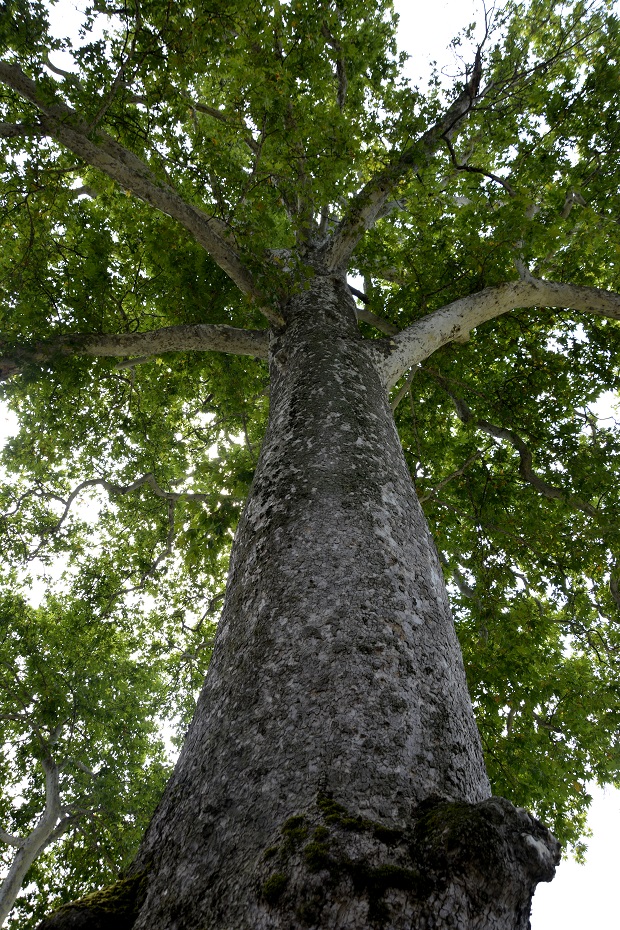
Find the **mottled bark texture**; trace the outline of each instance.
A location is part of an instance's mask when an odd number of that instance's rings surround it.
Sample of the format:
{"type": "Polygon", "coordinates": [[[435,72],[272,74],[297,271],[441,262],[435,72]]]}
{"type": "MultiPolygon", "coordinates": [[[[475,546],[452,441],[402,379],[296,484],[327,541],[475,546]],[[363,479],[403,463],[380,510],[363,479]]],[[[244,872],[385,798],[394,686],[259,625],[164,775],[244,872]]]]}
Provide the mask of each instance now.
{"type": "Polygon", "coordinates": [[[252,491],[236,536],[225,607],[207,680],[177,768],[151,824],[134,867],[147,873],[133,930],[273,930],[357,928],[526,928],[534,883],[552,877],[558,845],[534,819],[498,798],[492,800],[438,558],[413,488],[378,371],[373,345],[358,336],[353,303],[342,279],[319,275],[286,308],[287,326],[271,345],[271,417],[252,491]]]}

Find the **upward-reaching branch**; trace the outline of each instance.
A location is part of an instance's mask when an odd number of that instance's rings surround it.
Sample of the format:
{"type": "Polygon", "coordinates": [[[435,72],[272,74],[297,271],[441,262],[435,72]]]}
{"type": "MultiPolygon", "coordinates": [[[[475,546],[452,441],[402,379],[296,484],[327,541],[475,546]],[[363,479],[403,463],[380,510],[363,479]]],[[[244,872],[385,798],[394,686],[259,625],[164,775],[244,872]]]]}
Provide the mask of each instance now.
{"type": "Polygon", "coordinates": [[[482,70],[481,49],[478,50],[471,77],[457,98],[439,121],[415,141],[396,154],[389,163],[363,186],[352,200],[345,215],[334,233],[329,249],[328,264],[332,270],[344,269],[354,249],[364,234],[381,216],[386,204],[391,199],[398,182],[419,171],[440,146],[442,140],[451,136],[473,107],[479,92],[482,70]]]}
{"type": "Polygon", "coordinates": [[[61,814],[61,805],[58,767],[50,755],[46,755],[40,760],[45,776],[45,808],[35,826],[27,836],[19,840],[19,846],[6,876],[0,885],[0,926],[4,923],[10,912],[29,868],[38,856],[58,835],[58,827],[61,814]]]}
{"type": "Polygon", "coordinates": [[[532,278],[526,281],[511,282],[484,290],[453,302],[425,316],[388,341],[374,343],[386,354],[380,365],[384,382],[389,387],[395,384],[408,368],[421,362],[442,346],[452,342],[466,342],[472,329],[487,321],[517,308],[546,307],[566,308],[620,320],[620,294],[596,288],[546,281],[532,278]]]}
{"type": "Polygon", "coordinates": [[[261,294],[253,277],[231,244],[225,224],[188,202],[170,185],[160,180],[142,160],[99,128],[93,131],[70,106],[58,100],[50,102],[49,91],[45,92],[17,66],[0,61],[0,81],[34,105],[39,113],[39,126],[43,133],[56,140],[88,164],[100,170],[137,197],[181,223],[244,293],[255,299],[270,322],[281,324],[282,320],[271,308],[262,306],[261,294]]]}

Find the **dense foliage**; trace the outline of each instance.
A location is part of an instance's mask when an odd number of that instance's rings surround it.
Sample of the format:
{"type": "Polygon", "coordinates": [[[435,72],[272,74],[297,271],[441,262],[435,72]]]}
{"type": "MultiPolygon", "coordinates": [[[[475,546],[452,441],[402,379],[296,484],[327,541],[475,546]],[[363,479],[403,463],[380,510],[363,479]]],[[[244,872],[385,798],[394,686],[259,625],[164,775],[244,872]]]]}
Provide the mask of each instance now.
{"type": "MultiPolygon", "coordinates": [[[[29,926],[33,918],[42,919],[51,899],[72,900],[94,881],[103,882],[116,873],[119,863],[128,863],[167,777],[157,717],[165,693],[163,665],[152,646],[149,663],[143,653],[138,661],[134,654],[140,641],[130,625],[97,616],[87,592],[73,591],[72,596],[52,597],[35,610],[18,597],[5,594],[0,601],[0,735],[5,752],[1,765],[3,790],[0,805],[3,826],[12,836],[26,836],[41,816],[46,794],[46,763],[58,769],[61,812],[52,845],[44,849],[30,870],[28,885],[8,924],[13,928],[29,926]]],[[[2,859],[6,865],[16,850],[7,846],[2,859]]]]}
{"type": "MultiPolygon", "coordinates": [[[[2,675],[20,675],[28,704],[42,709],[35,725],[48,735],[65,717],[76,720],[66,753],[98,773],[88,807],[101,812],[94,827],[88,819],[34,866],[32,877],[51,896],[52,872],[70,892],[105,873],[105,858],[125,859],[160,785],[160,759],[152,727],[156,715],[185,721],[208,656],[233,532],[255,468],[268,408],[268,371],[263,361],[215,353],[184,353],[123,362],[63,355],[32,361],[33,347],[60,334],[138,332],[203,322],[262,328],[261,300],[240,290],[178,221],[142,201],[78,153],[51,139],[41,107],[64,106],[67,126],[78,114],[92,140],[103,130],[142,160],[156,184],[216,217],[264,296],[279,293],[303,273],[303,240],[333,226],[355,190],[437,120],[466,77],[449,86],[436,75],[424,93],[401,79],[391,4],[385,0],[212,1],[195,5],[155,0],[92,4],[79,42],[50,37],[44,3],[7,0],[0,24],[0,63],[17,64],[38,87],[36,104],[4,80],[0,86],[1,168],[0,352],[23,360],[21,373],[4,381],[3,392],[21,427],[2,452],[1,553],[7,572],[1,601],[2,675]],[[36,610],[19,594],[35,571],[44,574],[51,592],[36,610]],[[60,51],[74,56],[70,72],[54,63],[60,51]],[[135,777],[144,758],[154,778],[135,777]],[[55,582],[52,570],[60,558],[65,575],[55,582]]],[[[394,388],[395,414],[406,456],[445,567],[494,791],[535,810],[564,842],[577,843],[584,830],[588,779],[620,784],[620,541],[619,422],[595,415],[597,398],[620,387],[620,326],[612,321],[546,309],[517,311],[481,326],[466,345],[447,345],[394,388]]],[[[619,23],[605,3],[510,3],[488,23],[481,54],[485,92],[464,123],[399,183],[397,207],[380,219],[355,251],[350,271],[364,280],[363,307],[400,329],[458,297],[528,274],[619,291],[619,23]]],[[[27,801],[18,809],[3,800],[4,829],[28,829],[42,800],[36,739],[12,723],[2,737],[10,748],[1,774],[27,801]]],[[[87,774],[67,767],[70,805],[90,791],[87,774]]],[[[476,50],[467,34],[455,46],[471,64],[476,50]]],[[[360,323],[366,338],[385,338],[374,327],[360,323]]]]}

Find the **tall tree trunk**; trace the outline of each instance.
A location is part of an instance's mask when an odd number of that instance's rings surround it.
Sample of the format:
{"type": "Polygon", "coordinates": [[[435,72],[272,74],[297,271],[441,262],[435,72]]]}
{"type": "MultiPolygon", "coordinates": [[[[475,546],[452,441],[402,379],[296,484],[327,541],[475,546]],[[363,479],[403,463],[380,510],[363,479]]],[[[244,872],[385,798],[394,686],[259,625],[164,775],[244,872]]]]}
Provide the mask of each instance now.
{"type": "MultiPolygon", "coordinates": [[[[415,494],[369,344],[359,337],[353,306],[343,279],[317,275],[309,288],[290,302],[286,330],[271,345],[271,418],[251,494],[235,540],[226,601],[207,678],[183,752],[127,881],[135,890],[130,925],[139,930],[285,930],[296,928],[527,928],[534,884],[552,877],[558,844],[531,816],[491,796],[437,554],[415,494]]],[[[86,907],[68,909],[75,922],[86,907]]]]}

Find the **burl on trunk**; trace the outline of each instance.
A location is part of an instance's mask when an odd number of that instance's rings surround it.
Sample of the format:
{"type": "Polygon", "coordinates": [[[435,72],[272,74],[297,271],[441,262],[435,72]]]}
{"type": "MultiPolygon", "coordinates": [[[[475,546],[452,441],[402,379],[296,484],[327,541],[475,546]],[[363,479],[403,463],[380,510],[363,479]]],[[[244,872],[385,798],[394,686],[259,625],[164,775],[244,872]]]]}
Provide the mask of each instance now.
{"type": "Polygon", "coordinates": [[[286,328],[272,343],[270,421],[252,491],[234,543],[226,601],[209,672],[183,752],[129,875],[116,886],[62,909],[42,926],[158,930],[256,930],[396,928],[526,930],[535,883],[553,877],[559,845],[532,816],[499,798],[492,799],[438,557],[411,482],[379,372],[377,344],[360,339],[353,304],[342,278],[317,274],[308,288],[289,302],[286,328]]]}

